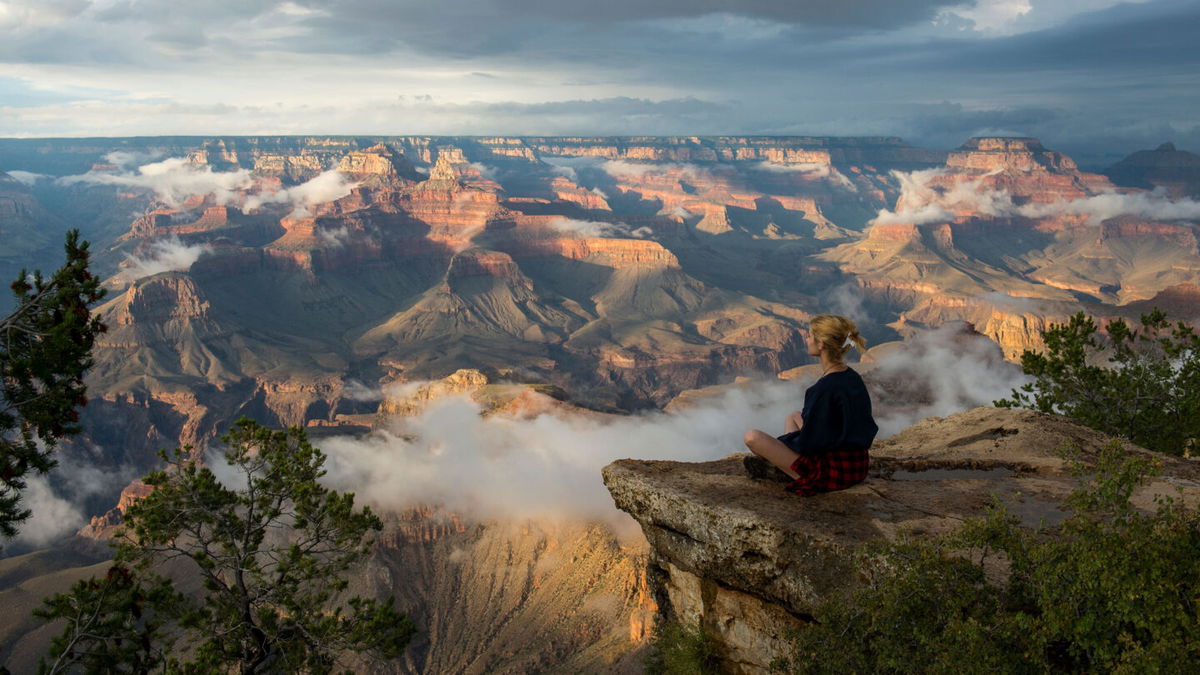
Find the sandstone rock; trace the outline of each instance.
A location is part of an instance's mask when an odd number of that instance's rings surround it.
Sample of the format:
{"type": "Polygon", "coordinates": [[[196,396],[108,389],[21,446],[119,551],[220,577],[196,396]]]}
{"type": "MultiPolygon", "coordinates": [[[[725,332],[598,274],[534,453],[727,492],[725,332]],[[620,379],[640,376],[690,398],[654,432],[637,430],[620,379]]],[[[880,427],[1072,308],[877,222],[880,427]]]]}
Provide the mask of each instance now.
{"type": "MultiPolygon", "coordinates": [[[[966,518],[979,516],[994,495],[1028,526],[1059,523],[1066,515],[1057,506],[1075,483],[1055,449],[1067,442],[1078,444],[1085,462],[1108,440],[1103,435],[1062,418],[1029,411],[981,408],[943,418],[930,418],[875,444],[870,478],[847,490],[802,499],[782,491],[780,484],[747,478],[738,455],[705,464],[623,459],[606,466],[602,474],[617,506],[637,519],[651,546],[649,578],[666,618],[698,622],[723,645],[725,664],[730,672],[767,673],[772,656],[779,654],[782,629],[810,622],[819,600],[855,582],[851,552],[863,542],[894,538],[904,531],[919,536],[952,531],[966,518]]],[[[1134,503],[1152,509],[1154,496],[1181,488],[1188,503],[1200,503],[1200,463],[1155,455],[1165,468],[1163,475],[1135,492],[1134,503]]],[[[1148,452],[1127,444],[1130,452],[1148,452]]]]}

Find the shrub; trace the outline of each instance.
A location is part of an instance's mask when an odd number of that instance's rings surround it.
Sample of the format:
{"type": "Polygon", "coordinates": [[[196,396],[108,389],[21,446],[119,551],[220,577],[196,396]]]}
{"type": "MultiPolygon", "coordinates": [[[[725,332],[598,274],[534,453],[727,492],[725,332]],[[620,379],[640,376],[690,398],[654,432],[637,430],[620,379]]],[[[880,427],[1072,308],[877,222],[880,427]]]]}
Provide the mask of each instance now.
{"type": "Polygon", "coordinates": [[[1161,498],[1154,513],[1140,513],[1128,501],[1136,485],[1158,468],[1143,455],[1126,455],[1115,442],[1105,447],[1090,467],[1076,457],[1072,463],[1083,484],[1064,503],[1071,516],[1053,531],[1026,531],[996,503],[983,518],[971,520],[957,533],[932,540],[877,545],[861,551],[863,582],[857,589],[827,600],[814,612],[820,622],[795,635],[796,655],[781,669],[809,673],[844,672],[915,673],[1004,672],[1182,672],[1200,659],[1196,598],[1200,595],[1200,513],[1176,500],[1161,498]]]}
{"type": "Polygon", "coordinates": [[[1052,324],[1042,335],[1047,352],[1024,351],[1021,359],[1022,369],[1036,380],[1012,392],[1011,398],[994,402],[999,407],[1026,407],[1045,412],[1065,415],[1106,434],[1123,437],[1149,449],[1179,455],[1200,450],[1195,446],[1200,436],[1200,337],[1184,322],[1170,323],[1163,312],[1156,310],[1141,317],[1141,328],[1130,328],[1122,319],[1112,321],[1106,325],[1107,338],[1097,334],[1096,323],[1080,311],[1065,324],[1052,324]],[[1107,359],[1111,367],[1100,365],[1107,359]]]}
{"type": "Polygon", "coordinates": [[[650,650],[645,661],[645,672],[650,675],[702,675],[719,673],[720,658],[716,641],[706,633],[698,623],[690,626],[675,622],[665,622],[655,626],[650,650]]]}

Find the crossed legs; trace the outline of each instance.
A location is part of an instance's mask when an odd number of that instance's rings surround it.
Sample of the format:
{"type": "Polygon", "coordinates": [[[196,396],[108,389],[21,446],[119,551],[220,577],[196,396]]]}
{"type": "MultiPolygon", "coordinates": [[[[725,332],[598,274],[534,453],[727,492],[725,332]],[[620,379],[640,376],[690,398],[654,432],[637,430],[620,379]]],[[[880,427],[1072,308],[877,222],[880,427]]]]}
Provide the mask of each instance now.
{"type": "MultiPolygon", "coordinates": [[[[756,455],[766,460],[795,480],[799,475],[791,469],[791,465],[799,455],[776,438],[756,429],[747,432],[744,436],[744,442],[749,450],[756,455]]],[[[790,416],[788,426],[793,424],[790,416]]]]}

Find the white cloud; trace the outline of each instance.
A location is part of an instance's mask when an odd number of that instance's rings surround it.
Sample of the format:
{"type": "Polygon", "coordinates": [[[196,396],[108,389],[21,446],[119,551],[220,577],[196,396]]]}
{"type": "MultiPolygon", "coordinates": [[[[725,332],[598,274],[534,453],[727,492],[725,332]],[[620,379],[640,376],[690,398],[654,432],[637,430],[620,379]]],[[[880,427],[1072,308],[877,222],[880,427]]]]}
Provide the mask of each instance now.
{"type": "Polygon", "coordinates": [[[637,162],[622,160],[608,160],[600,164],[599,168],[615,178],[640,178],[649,173],[658,173],[679,172],[683,178],[697,180],[705,177],[709,173],[703,168],[692,164],[655,162],[651,163],[637,162]]]}
{"type": "Polygon", "coordinates": [[[484,178],[491,180],[497,180],[497,168],[478,162],[474,162],[469,165],[484,178]]]}
{"type": "MultiPolygon", "coordinates": [[[[602,467],[619,458],[705,461],[745,451],[741,436],[752,427],[780,435],[786,416],[801,406],[806,382],[763,381],[731,389],[712,399],[673,413],[654,412],[624,417],[563,416],[543,414],[531,419],[481,415],[481,407],[464,396],[436,401],[419,416],[399,420],[393,429],[362,439],[343,437],[322,440],[319,445],[328,455],[329,485],[352,490],[369,503],[386,508],[399,508],[416,503],[441,505],[453,511],[481,518],[556,516],[571,518],[619,518],[599,475],[602,467]]],[[[928,415],[945,415],[990,403],[1024,381],[1017,366],[1003,361],[994,343],[979,335],[964,339],[953,326],[917,337],[905,352],[892,355],[876,367],[880,375],[923,389],[932,400],[901,411],[875,408],[883,438],[928,415]]]]}
{"type": "Polygon", "coordinates": [[[881,209],[870,224],[910,224],[919,225],[953,220],[958,213],[997,218],[1008,217],[1043,218],[1069,216],[1084,216],[1090,224],[1097,224],[1110,218],[1124,215],[1159,221],[1200,220],[1200,201],[1188,198],[1172,202],[1164,190],[1125,192],[1113,191],[1074,200],[1045,203],[1033,202],[1018,207],[1009,192],[984,187],[985,176],[967,179],[955,176],[943,181],[939,179],[947,175],[947,170],[941,168],[910,172],[892,172],[902,187],[896,210],[881,209]]]}
{"type": "Polygon", "coordinates": [[[41,548],[65,536],[72,534],[86,523],[88,518],[82,506],[85,499],[108,493],[114,493],[135,477],[136,473],[132,467],[125,466],[115,469],[104,469],[78,462],[63,461],[46,476],[37,475],[26,479],[27,486],[22,495],[22,508],[31,509],[31,517],[21,524],[19,533],[10,541],[17,546],[32,549],[41,548]],[[62,485],[62,489],[55,489],[54,484],[62,485]]]}
{"type": "Polygon", "coordinates": [[[160,151],[112,151],[103,156],[104,161],[125,170],[129,170],[155,161],[161,158],[164,153],[160,151]]]}
{"type": "Polygon", "coordinates": [[[290,188],[284,188],[272,193],[261,193],[248,196],[242,206],[243,210],[247,212],[256,209],[265,204],[291,204],[295,206],[292,217],[306,217],[310,215],[308,209],[314,205],[331,202],[346,196],[361,183],[350,180],[346,175],[333,169],[324,172],[304,183],[290,188]]]}
{"type": "Polygon", "coordinates": [[[864,303],[865,295],[860,287],[855,282],[846,282],[832,287],[821,295],[821,299],[831,304],[835,313],[842,315],[856,322],[861,322],[868,318],[864,303]]]}
{"type": "Polygon", "coordinates": [[[831,183],[852,192],[856,192],[857,188],[847,177],[830,164],[813,162],[779,163],[764,161],[755,165],[756,169],[771,173],[802,173],[806,178],[826,180],[831,183]]]}
{"type": "Polygon", "coordinates": [[[334,248],[339,248],[343,246],[348,242],[350,235],[350,231],[348,227],[343,226],[335,229],[317,229],[317,236],[327,245],[334,248]]]}
{"type": "Polygon", "coordinates": [[[1030,12],[1034,8],[1029,0],[975,0],[975,1],[944,9],[939,13],[939,19],[944,21],[953,16],[970,23],[974,30],[986,33],[1005,32],[1011,23],[1030,12]]]}
{"type": "Polygon", "coordinates": [[[85,523],[85,517],[80,507],[54,492],[47,476],[35,476],[26,480],[26,488],[22,495],[22,507],[31,510],[31,517],[21,525],[18,535],[13,538],[13,544],[25,545],[31,548],[40,548],[75,531],[85,523]]]}
{"type": "Polygon", "coordinates": [[[150,242],[148,254],[145,258],[131,254],[126,255],[125,266],[119,276],[127,280],[134,280],[168,271],[186,271],[210,248],[208,244],[185,245],[177,237],[171,236],[150,242]]]}
{"type": "Polygon", "coordinates": [[[39,180],[48,179],[52,179],[54,176],[20,170],[9,170],[5,172],[14,179],[30,187],[39,180]]]}
{"type": "Polygon", "coordinates": [[[937,181],[948,173],[944,167],[911,172],[893,171],[892,175],[900,182],[901,191],[896,212],[882,208],[870,224],[912,224],[916,225],[953,220],[956,211],[966,211],[988,217],[997,217],[1012,214],[1015,208],[1009,195],[1001,191],[987,190],[982,187],[984,177],[963,180],[953,176],[947,181],[937,181]]]}
{"type": "Polygon", "coordinates": [[[1018,214],[1032,218],[1065,215],[1085,215],[1093,224],[1117,216],[1126,215],[1160,221],[1200,220],[1200,202],[1190,198],[1171,201],[1164,190],[1159,188],[1152,191],[1125,193],[1110,192],[1068,202],[1030,203],[1015,209],[1018,214]]]}
{"type": "Polygon", "coordinates": [[[638,228],[637,232],[642,234],[636,234],[630,231],[630,227],[624,223],[612,223],[596,221],[587,221],[562,217],[558,217],[548,222],[552,227],[560,232],[577,234],[584,237],[599,237],[618,238],[632,236],[645,237],[649,232],[649,228],[638,228]]]}
{"type": "Polygon", "coordinates": [[[91,172],[80,175],[63,177],[57,180],[65,184],[85,183],[145,189],[153,191],[157,198],[175,208],[189,197],[199,195],[212,195],[217,204],[227,204],[234,200],[238,193],[251,187],[253,180],[249,170],[243,169],[227,172],[214,172],[210,166],[197,167],[183,158],[169,158],[158,162],[142,165],[135,171],[125,171],[121,173],[91,172]]]}
{"type": "Polygon", "coordinates": [[[993,341],[981,335],[963,333],[961,324],[951,323],[929,332],[921,334],[908,341],[905,349],[894,352],[880,362],[870,377],[895,381],[929,396],[929,400],[907,409],[890,409],[876,406],[876,417],[881,437],[889,436],[929,416],[944,416],[981,406],[991,405],[993,401],[1009,396],[1014,389],[1030,381],[1017,365],[1004,361],[1001,351],[993,341]]]}
{"type": "Polygon", "coordinates": [[[435,402],[423,415],[405,420],[402,432],[381,434],[364,440],[345,438],[328,439],[320,444],[329,457],[329,484],[354,490],[363,500],[386,507],[400,507],[414,503],[439,504],[457,512],[488,518],[539,516],[611,518],[617,515],[600,478],[600,469],[611,461],[625,457],[702,461],[744,451],[740,438],[747,428],[780,425],[802,398],[802,391],[793,383],[766,382],[752,390],[731,390],[715,403],[671,415],[659,413],[601,420],[585,417],[563,418],[547,414],[525,421],[496,416],[481,418],[479,406],[463,396],[435,402]]]}
{"type": "Polygon", "coordinates": [[[379,388],[375,387],[371,387],[357,380],[349,379],[343,384],[342,397],[354,401],[366,402],[379,401],[385,398],[384,392],[379,388]]]}

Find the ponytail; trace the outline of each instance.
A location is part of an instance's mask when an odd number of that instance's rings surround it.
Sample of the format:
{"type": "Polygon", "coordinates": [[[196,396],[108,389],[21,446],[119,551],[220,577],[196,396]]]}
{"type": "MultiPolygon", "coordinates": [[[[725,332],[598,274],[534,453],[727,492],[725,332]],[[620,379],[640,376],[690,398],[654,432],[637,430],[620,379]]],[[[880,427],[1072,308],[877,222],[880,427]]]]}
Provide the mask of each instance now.
{"type": "Polygon", "coordinates": [[[830,357],[840,364],[852,345],[858,348],[860,355],[866,351],[867,347],[865,339],[859,334],[855,322],[840,315],[823,314],[813,317],[810,323],[810,329],[817,341],[829,348],[830,357]]]}

